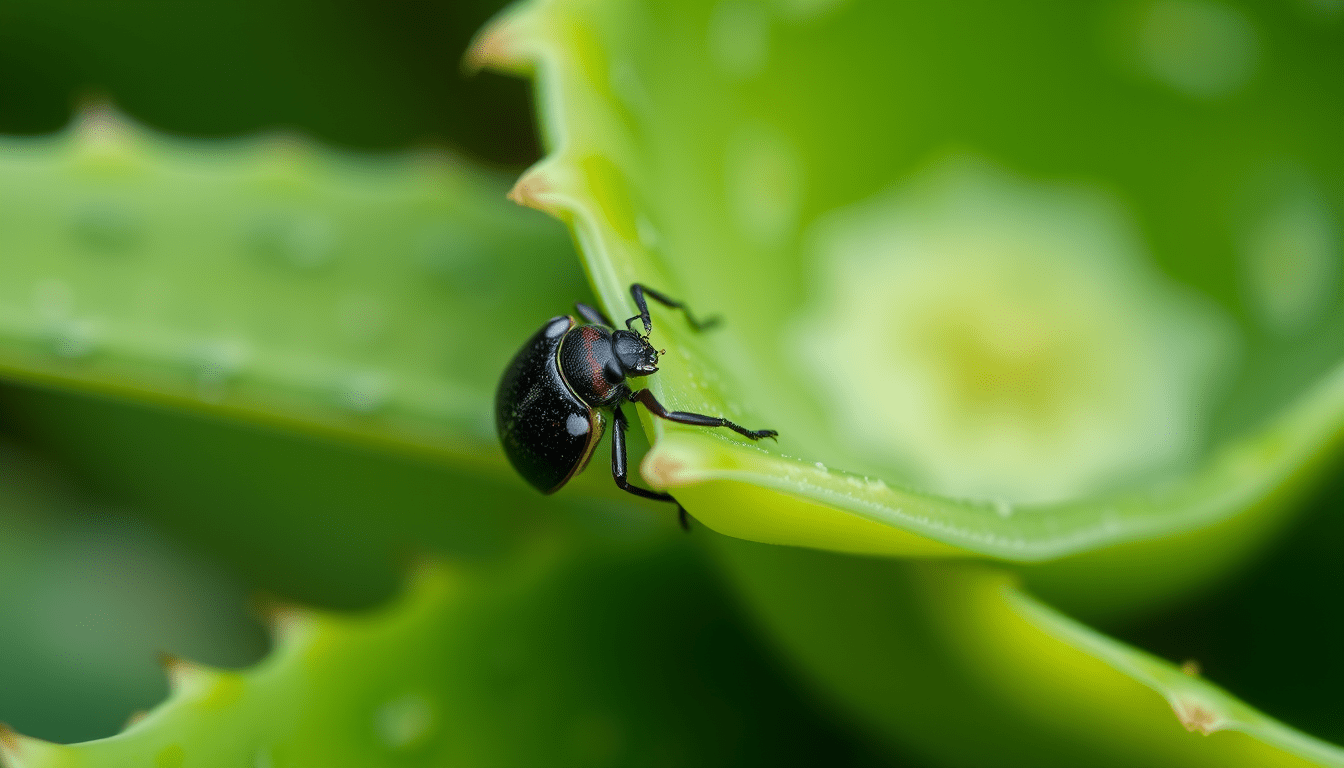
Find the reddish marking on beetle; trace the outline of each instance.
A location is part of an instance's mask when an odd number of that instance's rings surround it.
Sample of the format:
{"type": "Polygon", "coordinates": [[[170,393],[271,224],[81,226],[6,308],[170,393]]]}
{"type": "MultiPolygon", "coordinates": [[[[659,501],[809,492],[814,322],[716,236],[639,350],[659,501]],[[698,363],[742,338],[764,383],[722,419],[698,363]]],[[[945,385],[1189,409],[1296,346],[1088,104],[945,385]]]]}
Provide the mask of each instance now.
{"type": "Polygon", "coordinates": [[[604,338],[598,328],[590,327],[584,327],[582,332],[587,358],[587,368],[590,372],[592,388],[600,399],[605,399],[610,389],[610,385],[606,379],[603,368],[599,363],[595,351],[596,345],[604,338]]]}

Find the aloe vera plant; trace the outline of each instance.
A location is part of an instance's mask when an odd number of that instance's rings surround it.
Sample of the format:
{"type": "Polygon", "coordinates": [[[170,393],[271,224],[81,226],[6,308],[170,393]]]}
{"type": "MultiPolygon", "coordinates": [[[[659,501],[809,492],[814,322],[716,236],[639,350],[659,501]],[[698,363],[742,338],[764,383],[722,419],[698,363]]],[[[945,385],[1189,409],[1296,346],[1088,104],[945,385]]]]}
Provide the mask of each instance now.
{"type": "MultiPolygon", "coordinates": [[[[1275,539],[1334,456],[1344,425],[1344,310],[1339,293],[1341,167],[1323,116],[1338,108],[1338,20],[1327,5],[1240,8],[1196,1],[1069,8],[910,8],[879,3],[720,3],[528,2],[506,14],[479,36],[468,63],[535,75],[550,154],[509,195],[569,224],[597,299],[613,317],[629,315],[628,284],[643,281],[728,319],[721,331],[696,336],[673,320],[657,324],[664,368],[649,383],[665,404],[780,430],[778,447],[648,420],[643,479],[678,495],[761,628],[827,699],[902,757],[955,765],[1344,765],[1341,750],[1274,721],[1187,670],[1097,633],[1060,611],[1115,627],[1212,585],[1275,539]]],[[[11,392],[9,416],[63,458],[148,507],[168,527],[220,553],[256,584],[316,595],[343,569],[349,586],[386,578],[399,547],[495,561],[478,576],[428,576],[399,609],[359,619],[297,618],[274,656],[251,672],[215,672],[176,662],[174,695],[144,720],[115,738],[66,748],[6,734],[0,754],[13,765],[369,764],[515,763],[629,764],[787,759],[838,748],[791,700],[751,721],[745,753],[695,717],[679,737],[661,729],[648,656],[624,666],[591,656],[611,616],[577,628],[555,617],[556,607],[601,602],[637,559],[675,550],[672,525],[622,501],[595,467],[547,512],[512,488],[485,417],[496,371],[538,322],[584,292],[562,240],[538,218],[499,208],[497,179],[456,162],[339,158],[287,142],[211,147],[156,139],[98,112],[65,138],[6,146],[0,301],[0,363],[8,377],[340,440],[367,453],[325,456],[268,438],[225,439],[219,466],[200,472],[179,449],[222,433],[135,408],[34,392],[11,392]],[[479,665],[515,626],[563,639],[518,676],[549,694],[511,699],[479,665]],[[263,479],[274,463],[297,468],[283,481],[223,482],[230,474],[263,479]],[[496,731],[526,701],[525,739],[496,731]],[[334,471],[344,477],[330,504],[310,497],[334,471]],[[266,559],[243,547],[258,528],[274,539],[266,559]],[[437,503],[467,524],[430,525],[437,503]],[[404,470],[406,456],[461,470],[404,470]],[[224,511],[207,521],[177,519],[191,507],[224,511]],[[186,476],[170,493],[161,486],[165,468],[186,476]],[[357,541],[316,537],[326,522],[357,541]]],[[[765,670],[727,696],[735,713],[777,697],[765,670]]],[[[680,560],[639,585],[708,577],[680,560]]],[[[667,626],[649,618],[628,636],[637,645],[667,626]]],[[[734,665],[731,646],[698,663],[734,665]]]]}
{"type": "MultiPolygon", "coordinates": [[[[610,308],[627,306],[623,288],[636,279],[669,285],[701,307],[734,307],[734,328],[713,339],[671,330],[662,338],[678,365],[651,385],[669,406],[775,426],[786,437],[778,449],[645,419],[656,441],[642,468],[646,479],[677,494],[706,525],[733,537],[859,554],[986,558],[1014,565],[1032,591],[1089,616],[1131,612],[1210,582],[1256,549],[1291,515],[1299,489],[1332,463],[1344,423],[1338,156],[1314,119],[1316,105],[1341,103],[1338,89],[1315,78],[1340,30],[1310,10],[1175,3],[1060,10],[979,5],[952,12],[876,4],[621,4],[533,1],[505,15],[477,39],[475,62],[536,75],[553,151],[515,186],[514,197],[571,223],[596,290],[610,308]],[[1261,141],[1253,119],[1217,123],[1223,142],[1204,140],[1221,115],[1272,111],[1282,130],[1279,141],[1261,141]],[[1291,44],[1297,55],[1262,62],[1291,44]],[[1269,102],[1290,91],[1294,108],[1269,102]]],[[[803,648],[818,606],[736,564],[771,626],[832,692],[874,717],[897,741],[919,741],[928,724],[865,694],[874,678],[898,685],[918,662],[881,655],[854,677],[836,672],[851,639],[871,630],[872,615],[850,616],[822,652],[803,648]]],[[[1192,730],[1240,729],[1285,752],[1338,763],[1339,750],[1260,729],[1213,704],[1196,715],[1130,651],[1092,647],[1076,632],[1065,643],[1164,694],[1192,730]]],[[[841,605],[871,590],[872,576],[828,580],[823,569],[808,586],[841,605]]],[[[1003,754],[1004,737],[988,749],[1003,762],[1078,764],[1076,752],[1003,754]]],[[[1187,759],[1225,765],[1209,748],[1187,759]]]]}
{"type": "MultiPolygon", "coordinates": [[[[154,763],[215,766],[221,761],[354,766],[389,760],[429,765],[452,759],[477,764],[656,762],[729,764],[776,755],[853,752],[760,653],[691,543],[609,502],[614,493],[578,482],[580,497],[551,523],[518,514],[531,500],[506,485],[492,430],[478,414],[510,349],[493,343],[484,353],[460,344],[531,330],[527,307],[550,293],[491,293],[507,262],[568,248],[557,227],[504,201],[504,179],[439,157],[351,158],[285,141],[209,146],[157,136],[101,110],[63,137],[9,140],[3,154],[8,283],[4,352],[11,377],[109,396],[111,401],[25,388],[6,392],[7,417],[69,463],[105,480],[119,498],[147,506],[155,523],[221,558],[255,587],[330,602],[371,603],[406,576],[408,557],[433,555],[454,565],[426,565],[401,607],[357,618],[322,617],[294,607],[273,610],[276,649],[251,672],[224,671],[183,659],[169,659],[170,698],[113,739],[68,747],[3,730],[0,757],[6,766],[154,763]],[[426,302],[390,301],[392,316],[375,318],[383,344],[351,337],[339,321],[351,295],[365,300],[402,277],[426,294],[426,302]],[[63,229],[65,208],[84,209],[91,199],[113,207],[137,227],[113,249],[92,248],[63,229]],[[391,385],[372,407],[356,407],[332,372],[372,366],[379,359],[425,366],[379,373],[391,385]],[[181,313],[232,328],[245,355],[223,370],[200,362],[195,330],[181,313]],[[340,438],[356,452],[180,418],[174,410],[340,438]],[[42,298],[54,283],[64,286],[61,318],[78,318],[99,331],[74,355],[42,298]],[[192,273],[223,263],[227,279],[171,281],[181,292],[146,308],[122,297],[152,293],[166,272],[192,273]],[[321,263],[288,263],[279,245],[312,244],[300,232],[328,232],[321,263]],[[398,409],[417,410],[416,379],[441,407],[413,415],[398,432],[398,409]],[[254,221],[279,221],[274,248],[256,248],[254,221]],[[388,340],[425,345],[422,356],[387,351],[388,340]],[[435,366],[443,354],[457,354],[481,366],[435,366]],[[481,325],[484,305],[515,317],[481,325]],[[286,303],[258,301],[271,289],[288,291],[286,303]],[[380,459],[369,447],[396,447],[397,460],[380,459]],[[476,291],[464,300],[439,300],[438,292],[476,291]],[[428,223],[417,237],[404,217],[428,223]]],[[[239,663],[237,645],[175,642],[179,635],[249,633],[238,605],[200,588],[182,594],[201,603],[178,611],[185,626],[159,636],[157,642],[239,663]]],[[[61,564],[22,515],[1,518],[8,584],[18,586],[61,564]]],[[[59,530],[58,504],[27,500],[40,487],[26,458],[5,453],[5,510],[50,517],[59,530]]],[[[581,291],[574,267],[557,258],[548,291],[581,291]]],[[[121,669],[136,697],[144,691],[143,657],[121,669]]],[[[43,611],[15,593],[13,617],[43,611]]],[[[155,642],[152,624],[139,628],[138,647],[155,642]]],[[[109,600],[102,613],[115,615],[123,601],[109,600]]],[[[76,654],[74,638],[54,646],[76,654]]],[[[83,620],[67,606],[65,624],[83,620]]],[[[169,570],[160,578],[192,581],[169,570]]]]}

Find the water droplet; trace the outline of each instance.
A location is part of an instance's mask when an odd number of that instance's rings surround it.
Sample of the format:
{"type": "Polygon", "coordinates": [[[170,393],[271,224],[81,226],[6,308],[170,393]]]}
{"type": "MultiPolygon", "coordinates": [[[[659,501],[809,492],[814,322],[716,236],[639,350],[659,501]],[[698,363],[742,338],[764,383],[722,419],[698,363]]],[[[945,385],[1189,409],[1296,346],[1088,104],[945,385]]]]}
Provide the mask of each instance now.
{"type": "Polygon", "coordinates": [[[77,242],[88,250],[106,253],[122,252],[136,245],[141,238],[143,226],[139,217],[127,207],[114,201],[100,201],[86,204],[78,208],[72,216],[71,231],[77,242]]]}
{"type": "Polygon", "coordinates": [[[199,398],[205,401],[218,403],[224,399],[228,385],[240,372],[248,355],[248,347],[243,341],[232,339],[215,339],[201,342],[193,347],[189,355],[189,365],[193,372],[199,398]]]}
{"type": "Polygon", "coordinates": [[[875,492],[882,492],[888,490],[888,487],[882,479],[869,478],[865,477],[865,481],[869,490],[875,492]]]}
{"type": "Polygon", "coordinates": [[[636,216],[636,229],[638,238],[641,245],[647,250],[653,251],[657,248],[661,240],[661,235],[652,222],[646,215],[641,213],[636,216]]]}
{"type": "Polygon", "coordinates": [[[822,473],[827,473],[828,469],[826,465],[822,462],[819,461],[814,463],[814,467],[822,473]]]}
{"type": "Polygon", "coordinates": [[[1285,169],[1256,180],[1256,190],[1277,189],[1272,198],[1261,203],[1255,212],[1242,218],[1246,225],[1240,240],[1246,286],[1266,324],[1279,333],[1293,333],[1309,327],[1334,303],[1341,263],[1341,231],[1327,202],[1307,175],[1298,169],[1285,169]]]}
{"type": "Polygon", "coordinates": [[[375,730],[385,745],[391,749],[398,750],[407,748],[423,742],[435,730],[437,718],[434,705],[427,696],[417,693],[410,693],[389,701],[375,711],[375,730]]]}
{"type": "Polygon", "coordinates": [[[298,269],[310,270],[324,266],[334,259],[338,238],[338,230],[336,224],[325,217],[314,213],[303,214],[271,215],[262,217],[253,223],[248,234],[248,239],[252,248],[264,257],[298,269]]]}
{"type": "Polygon", "coordinates": [[[359,414],[371,414],[386,406],[390,398],[390,386],[385,375],[376,371],[365,371],[352,374],[346,378],[339,388],[338,403],[343,409],[359,414]]]}
{"type": "Polygon", "coordinates": [[[470,420],[470,427],[474,433],[481,439],[486,440],[497,439],[498,434],[495,419],[492,413],[485,409],[477,409],[474,415],[470,420]]]}
{"type": "Polygon", "coordinates": [[[1241,89],[1254,73],[1260,48],[1255,28],[1241,12],[1226,5],[1202,0],[1166,0],[1152,5],[1141,23],[1136,43],[1139,59],[1149,74],[1177,91],[1196,98],[1211,99],[1230,95],[1241,89]]]}
{"type": "Polygon", "coordinates": [[[1103,512],[1102,518],[1103,530],[1109,534],[1113,534],[1117,532],[1122,528],[1122,524],[1120,514],[1117,509],[1108,509],[1103,512]]]}
{"type": "Polygon", "coordinates": [[[726,150],[726,194],[729,207],[744,235],[761,247],[778,247],[795,231],[803,193],[803,169],[801,161],[787,139],[772,128],[756,127],[739,131],[728,143],[726,150]]]}
{"type": "Polygon", "coordinates": [[[736,78],[746,78],[758,74],[763,68],[767,59],[769,42],[769,28],[764,9],[758,4],[741,0],[723,0],[714,8],[709,22],[708,35],[708,45],[715,63],[724,73],[736,78]]]}
{"type": "Polygon", "coordinates": [[[97,344],[98,324],[92,320],[71,318],[54,323],[50,332],[52,350],[57,356],[68,359],[78,359],[87,357],[95,351],[97,344]]]}

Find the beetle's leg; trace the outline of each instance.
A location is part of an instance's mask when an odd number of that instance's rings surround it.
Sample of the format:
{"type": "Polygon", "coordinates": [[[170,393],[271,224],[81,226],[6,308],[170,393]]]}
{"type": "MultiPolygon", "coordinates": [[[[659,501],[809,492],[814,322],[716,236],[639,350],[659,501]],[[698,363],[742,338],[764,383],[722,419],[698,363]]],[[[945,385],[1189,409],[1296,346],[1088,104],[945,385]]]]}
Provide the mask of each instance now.
{"type": "Polygon", "coordinates": [[[687,320],[692,329],[698,331],[706,330],[715,326],[720,322],[721,318],[714,316],[699,322],[690,312],[683,303],[675,300],[658,291],[638,283],[633,283],[629,289],[640,314],[630,318],[626,322],[628,330],[635,319],[641,320],[647,336],[651,331],[652,323],[645,296],[649,297],[670,308],[683,310],[687,320]]]}
{"type": "Polygon", "coordinates": [[[670,494],[648,490],[631,485],[627,482],[627,455],[625,437],[627,422],[619,404],[614,409],[614,428],[612,432],[612,473],[618,487],[632,494],[646,498],[673,503],[677,505],[679,522],[684,529],[690,531],[686,511],[670,494]]]}
{"type": "Polygon", "coordinates": [[[777,438],[778,433],[774,430],[749,430],[725,418],[680,411],[669,411],[657,401],[650,390],[643,389],[631,394],[630,399],[644,405],[654,415],[678,423],[711,427],[726,427],[752,440],[757,440],[768,437],[777,438]]]}
{"type": "Polygon", "coordinates": [[[578,301],[575,305],[577,311],[587,322],[612,327],[612,323],[601,311],[596,308],[578,301]]]}

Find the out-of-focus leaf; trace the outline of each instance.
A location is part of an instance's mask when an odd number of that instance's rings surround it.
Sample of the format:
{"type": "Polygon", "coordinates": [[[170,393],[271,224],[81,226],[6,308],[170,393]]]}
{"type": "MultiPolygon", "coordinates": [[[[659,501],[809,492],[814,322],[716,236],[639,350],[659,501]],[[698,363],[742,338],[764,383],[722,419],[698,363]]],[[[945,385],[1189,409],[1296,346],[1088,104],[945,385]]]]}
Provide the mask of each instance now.
{"type": "Polygon", "coordinates": [[[528,113],[526,85],[496,77],[462,77],[457,57],[473,32],[504,4],[501,0],[460,0],[450,3],[425,3],[414,0],[290,0],[281,4],[258,0],[198,0],[177,4],[142,2],[109,4],[76,0],[8,0],[0,11],[0,133],[38,134],[58,130],[69,121],[72,107],[93,93],[112,98],[140,119],[171,133],[210,136],[249,134],[282,126],[299,126],[325,143],[346,147],[399,148],[415,142],[434,141],[494,162],[522,166],[537,157],[536,139],[528,113]]]}
{"type": "MultiPolygon", "coordinates": [[[[669,505],[631,501],[615,487],[599,461],[561,494],[546,499],[508,472],[486,472],[221,420],[143,404],[26,387],[0,387],[0,416],[14,431],[66,465],[100,493],[131,508],[163,530],[226,563],[251,588],[307,604],[346,609],[372,606],[395,593],[408,560],[424,554],[469,564],[497,560],[534,539],[568,532],[582,538],[632,541],[681,535],[669,505]]],[[[477,450],[495,451],[493,437],[477,450]]],[[[490,408],[482,393],[479,408],[490,408]]]]}
{"type": "Polygon", "coordinates": [[[134,710],[146,709],[161,700],[167,688],[155,656],[162,653],[187,654],[219,665],[253,663],[265,650],[261,625],[246,610],[243,588],[215,564],[165,538],[160,532],[120,510],[90,501],[86,495],[74,492],[50,466],[5,440],[0,445],[0,636],[0,720],[34,735],[57,740],[82,740],[114,733],[134,710]]]}
{"type": "Polygon", "coordinates": [[[755,765],[852,763],[862,755],[814,717],[797,694],[771,675],[771,667],[744,634],[697,558],[683,545],[615,554],[589,551],[580,557],[538,552],[507,569],[469,573],[440,567],[424,570],[401,602],[375,614],[345,617],[285,609],[276,617],[280,636],[275,654],[253,670],[226,673],[176,661],[170,668],[174,691],[169,700],[120,736],[65,748],[9,735],[3,747],[9,768],[148,765],[202,766],[237,765],[304,766],[755,765]]]}
{"type": "Polygon", "coordinates": [[[759,618],[798,665],[851,714],[899,747],[934,758],[939,764],[973,766],[1273,766],[1344,765],[1344,750],[1303,734],[1257,712],[1196,674],[1103,636],[1049,608],[1022,591],[1008,572],[986,566],[948,562],[896,562],[761,545],[721,538],[723,561],[759,618]]]}

